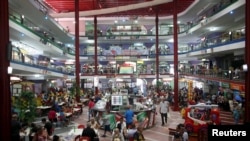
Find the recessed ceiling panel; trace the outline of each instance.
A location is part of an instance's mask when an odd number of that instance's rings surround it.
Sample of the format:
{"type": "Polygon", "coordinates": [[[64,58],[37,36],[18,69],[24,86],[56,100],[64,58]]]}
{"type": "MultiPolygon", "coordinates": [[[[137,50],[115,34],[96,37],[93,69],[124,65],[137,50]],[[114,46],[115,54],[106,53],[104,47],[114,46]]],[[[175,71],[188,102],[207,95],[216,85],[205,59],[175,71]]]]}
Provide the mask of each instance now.
{"type": "MultiPolygon", "coordinates": [[[[141,3],[153,1],[154,0],[79,0],[79,11],[85,11],[103,9],[108,8],[112,8],[116,7],[129,5],[134,4],[139,4],[141,3]]],[[[173,2],[169,2],[169,3],[162,4],[152,7],[141,8],[139,9],[121,12],[117,13],[113,13],[112,15],[101,15],[104,16],[115,16],[113,15],[120,16],[129,16],[133,15],[142,16],[155,16],[156,11],[157,11],[159,16],[166,16],[173,15],[173,2]]],[[[74,12],[75,8],[74,0],[44,0],[44,3],[52,10],[57,13],[61,13],[74,12]]],[[[189,7],[194,1],[195,0],[178,0],[177,3],[177,8],[178,13],[182,12],[183,11],[189,7]]]]}

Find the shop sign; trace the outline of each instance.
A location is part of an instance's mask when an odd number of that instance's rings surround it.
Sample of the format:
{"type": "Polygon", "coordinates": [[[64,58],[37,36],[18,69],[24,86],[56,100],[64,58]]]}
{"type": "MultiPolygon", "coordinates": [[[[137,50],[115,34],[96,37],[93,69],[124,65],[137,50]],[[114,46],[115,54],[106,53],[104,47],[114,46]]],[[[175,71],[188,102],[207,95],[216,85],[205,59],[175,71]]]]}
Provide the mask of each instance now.
{"type": "Polygon", "coordinates": [[[222,82],[221,85],[221,87],[226,88],[230,88],[230,84],[228,83],[226,83],[222,82]]]}
{"type": "Polygon", "coordinates": [[[137,63],[139,64],[143,64],[145,62],[142,60],[138,60],[137,63]]]}
{"type": "Polygon", "coordinates": [[[216,81],[213,81],[213,84],[216,86],[220,86],[220,82],[216,81]]]}
{"type": "Polygon", "coordinates": [[[230,85],[230,89],[242,91],[245,91],[245,86],[243,85],[232,83],[230,85]]]}

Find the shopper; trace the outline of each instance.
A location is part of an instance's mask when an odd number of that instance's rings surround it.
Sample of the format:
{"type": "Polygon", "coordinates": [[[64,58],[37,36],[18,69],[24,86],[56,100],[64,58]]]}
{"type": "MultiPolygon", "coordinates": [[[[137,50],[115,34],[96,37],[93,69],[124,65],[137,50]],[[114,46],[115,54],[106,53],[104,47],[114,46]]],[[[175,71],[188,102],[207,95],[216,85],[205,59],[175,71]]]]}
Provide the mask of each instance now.
{"type": "Polygon", "coordinates": [[[131,128],[130,127],[127,131],[126,137],[125,135],[126,139],[131,140],[133,140],[133,136],[137,130],[135,124],[133,124],[132,123],[131,128]]]}
{"type": "Polygon", "coordinates": [[[94,116],[93,109],[93,108],[95,105],[93,98],[90,98],[89,100],[88,107],[89,109],[88,114],[88,118],[90,121],[90,118],[94,116]]]}
{"type": "Polygon", "coordinates": [[[116,124],[116,129],[117,127],[122,135],[123,135],[125,141],[127,138],[127,133],[126,122],[124,121],[124,117],[122,116],[121,115],[120,119],[116,124]]]}
{"type": "Polygon", "coordinates": [[[126,127],[129,128],[130,128],[130,127],[133,123],[134,112],[132,111],[130,106],[131,105],[127,106],[127,110],[125,112],[124,116],[126,120],[126,127]]]}
{"type": "Polygon", "coordinates": [[[38,129],[36,128],[38,128],[36,124],[35,123],[31,123],[30,131],[29,136],[29,141],[32,141],[34,136],[38,129]]]}
{"type": "Polygon", "coordinates": [[[48,135],[51,136],[52,135],[54,130],[53,125],[51,122],[46,120],[46,118],[42,118],[42,122],[43,126],[47,131],[48,135]]]}
{"type": "Polygon", "coordinates": [[[18,115],[15,113],[12,114],[11,127],[11,140],[15,141],[19,141],[20,139],[20,134],[19,133],[21,129],[21,124],[18,120],[18,115]]]}
{"type": "Polygon", "coordinates": [[[189,136],[187,130],[188,129],[184,129],[184,131],[182,135],[182,137],[183,141],[188,141],[189,140],[189,136]]]}
{"type": "Polygon", "coordinates": [[[102,136],[102,137],[106,137],[106,132],[110,132],[111,136],[112,134],[112,132],[110,126],[110,120],[108,115],[107,115],[103,118],[104,126],[104,132],[102,136]]]}
{"type": "Polygon", "coordinates": [[[162,97],[160,104],[159,112],[161,115],[162,122],[162,126],[166,125],[164,124],[167,123],[168,114],[169,110],[169,104],[167,100],[163,98],[162,97]]]}
{"type": "Polygon", "coordinates": [[[123,136],[120,132],[118,128],[115,128],[114,131],[114,135],[113,133],[111,141],[124,141],[124,137],[123,136]]]}
{"type": "Polygon", "coordinates": [[[53,139],[52,141],[61,141],[61,140],[60,136],[56,135],[55,136],[54,134],[53,139]]]}
{"type": "Polygon", "coordinates": [[[145,141],[145,140],[144,136],[142,132],[143,132],[143,128],[141,127],[137,127],[137,131],[134,133],[133,137],[134,141],[145,141]]]}
{"type": "Polygon", "coordinates": [[[97,136],[98,137],[94,129],[92,128],[91,127],[91,123],[88,122],[87,125],[87,127],[83,129],[82,134],[82,136],[86,136],[91,138],[91,141],[93,141],[97,140],[97,136]]]}
{"type": "Polygon", "coordinates": [[[40,126],[38,126],[37,131],[33,138],[33,141],[46,141],[51,138],[49,136],[47,132],[47,131],[44,127],[40,126]]]}
{"type": "Polygon", "coordinates": [[[118,128],[121,133],[124,133],[124,130],[128,129],[126,127],[126,121],[125,123],[124,118],[125,117],[121,116],[120,119],[116,124],[116,128],[118,128]]]}
{"type": "Polygon", "coordinates": [[[234,103],[233,112],[234,123],[237,124],[239,123],[240,115],[239,106],[238,108],[238,103],[234,103]]]}

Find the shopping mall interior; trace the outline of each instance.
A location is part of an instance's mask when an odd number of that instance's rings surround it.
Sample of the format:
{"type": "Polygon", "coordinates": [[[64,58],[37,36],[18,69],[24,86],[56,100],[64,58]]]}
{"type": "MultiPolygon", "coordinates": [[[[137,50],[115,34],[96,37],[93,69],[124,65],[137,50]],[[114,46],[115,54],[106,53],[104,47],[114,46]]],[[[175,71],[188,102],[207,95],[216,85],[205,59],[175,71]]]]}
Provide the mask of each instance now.
{"type": "MultiPolygon", "coordinates": [[[[0,76],[3,97],[0,99],[1,123],[6,129],[1,129],[0,138],[4,140],[11,140],[12,128],[11,124],[13,111],[18,114],[20,122],[28,121],[24,131],[30,132],[30,122],[41,124],[41,118],[46,118],[49,111],[55,108],[55,104],[61,108],[68,107],[74,107],[68,116],[69,123],[66,127],[61,124],[53,124],[54,131],[51,136],[56,135],[60,136],[62,140],[74,140],[77,135],[82,133],[82,128],[75,130],[80,124],[85,126],[90,117],[95,117],[100,125],[105,121],[101,119],[109,115],[111,122],[113,118],[116,123],[130,105],[136,114],[136,125],[143,125],[145,139],[151,141],[176,140],[177,125],[182,124],[189,134],[189,140],[208,140],[204,130],[208,123],[198,130],[190,120],[202,120],[203,114],[189,116],[187,107],[201,103],[206,104],[205,109],[210,109],[212,114],[214,109],[219,109],[218,119],[211,121],[207,115],[207,119],[214,124],[231,125],[236,124],[232,116],[232,112],[236,102],[241,114],[240,119],[237,124],[250,124],[249,89],[247,85],[250,80],[248,69],[250,63],[249,32],[246,25],[249,25],[249,1],[243,0],[115,0],[2,0],[0,8],[1,22],[0,21],[1,35],[0,43],[2,48],[0,63],[1,67],[0,76]],[[159,109],[159,104],[162,98],[166,98],[169,103],[170,110],[167,123],[163,126],[159,109]],[[88,103],[91,98],[101,100],[95,103],[92,115],[88,109],[88,103]]],[[[98,129],[99,141],[106,141],[111,140],[111,136],[108,132],[106,137],[102,137],[104,126],[98,129]]],[[[24,133],[23,140],[28,140],[28,134],[24,133]]]]}

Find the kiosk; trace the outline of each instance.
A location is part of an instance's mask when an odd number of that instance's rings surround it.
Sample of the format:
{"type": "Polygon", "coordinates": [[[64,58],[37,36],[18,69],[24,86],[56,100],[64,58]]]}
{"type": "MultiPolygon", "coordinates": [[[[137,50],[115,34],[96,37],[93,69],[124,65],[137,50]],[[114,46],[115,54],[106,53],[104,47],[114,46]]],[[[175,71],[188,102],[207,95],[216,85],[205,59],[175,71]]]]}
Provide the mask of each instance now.
{"type": "Polygon", "coordinates": [[[133,110],[135,115],[134,119],[134,123],[145,128],[149,128],[154,126],[155,124],[155,122],[156,108],[152,102],[152,100],[142,97],[144,96],[126,95],[112,95],[111,98],[111,109],[110,113],[112,113],[116,115],[116,119],[118,120],[121,116],[123,116],[128,106],[131,105],[131,110],[133,110]]]}
{"type": "Polygon", "coordinates": [[[119,120],[121,116],[123,116],[128,106],[131,105],[131,110],[133,110],[135,115],[134,118],[134,123],[138,126],[144,127],[144,129],[150,128],[154,126],[155,124],[156,107],[154,105],[151,99],[143,97],[144,96],[139,96],[124,94],[118,94],[114,95],[110,95],[110,101],[104,100],[103,99],[98,101],[95,105],[93,109],[95,118],[100,125],[102,125],[103,121],[102,122],[103,117],[108,115],[110,117],[110,121],[113,126],[115,122],[119,120]],[[131,104],[131,100],[128,99],[132,99],[133,102],[131,104]],[[107,105],[107,103],[110,103],[110,105],[107,105]],[[110,106],[109,109],[107,106],[110,106]],[[110,109],[110,111],[106,110],[110,109]]]}

